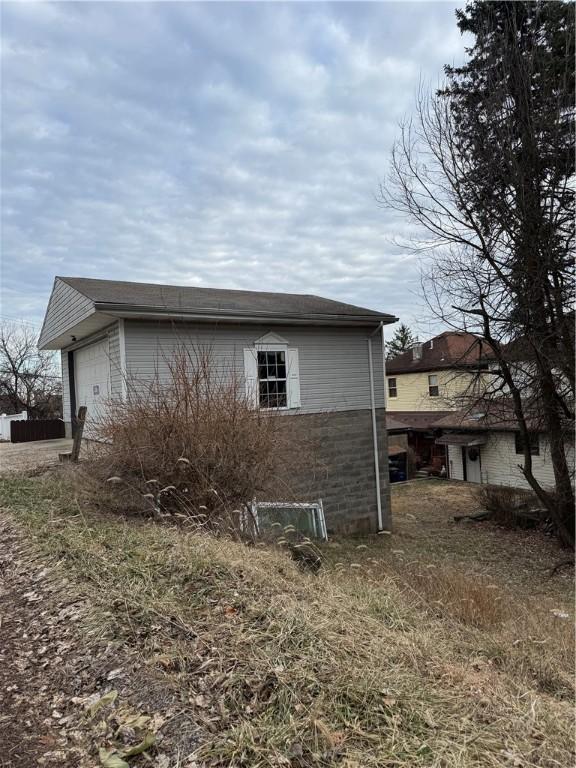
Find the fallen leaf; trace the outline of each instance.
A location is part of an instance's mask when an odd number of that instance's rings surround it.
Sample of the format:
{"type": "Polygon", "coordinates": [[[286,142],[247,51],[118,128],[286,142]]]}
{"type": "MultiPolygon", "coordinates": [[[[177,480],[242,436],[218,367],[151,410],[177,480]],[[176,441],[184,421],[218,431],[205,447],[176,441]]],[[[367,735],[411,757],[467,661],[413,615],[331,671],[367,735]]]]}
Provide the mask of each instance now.
{"type": "Polygon", "coordinates": [[[145,735],[143,741],[129,749],[122,752],[122,757],[129,757],[134,756],[140,754],[146,750],[150,747],[155,743],[155,735],[150,732],[145,735]]]}
{"type": "Polygon", "coordinates": [[[116,699],[118,695],[118,690],[111,690],[100,698],[89,707],[89,713],[92,718],[93,716],[103,707],[113,703],[116,699]]]}
{"type": "Polygon", "coordinates": [[[114,750],[106,750],[100,747],[99,752],[99,758],[101,765],[105,768],[129,768],[129,764],[121,758],[119,754],[114,750]]]}

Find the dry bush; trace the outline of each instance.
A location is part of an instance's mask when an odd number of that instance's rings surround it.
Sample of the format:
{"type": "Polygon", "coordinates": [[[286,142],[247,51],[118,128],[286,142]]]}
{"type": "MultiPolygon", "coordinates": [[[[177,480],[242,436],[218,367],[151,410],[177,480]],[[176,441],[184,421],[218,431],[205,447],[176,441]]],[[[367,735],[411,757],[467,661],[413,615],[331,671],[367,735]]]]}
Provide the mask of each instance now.
{"type": "Polygon", "coordinates": [[[531,491],[515,488],[490,485],[480,485],[476,491],[476,499],[483,508],[492,513],[491,518],[498,524],[508,528],[527,527],[532,527],[540,521],[540,515],[528,513],[529,507],[538,505],[537,499],[531,491]]]}
{"type": "Polygon", "coordinates": [[[157,370],[152,380],[130,382],[128,399],[111,401],[105,415],[94,428],[97,441],[90,447],[82,478],[83,488],[97,505],[118,511],[147,512],[156,516],[178,514],[208,527],[237,527],[238,510],[254,498],[266,496],[290,499],[289,475],[312,461],[312,451],[295,421],[275,411],[255,409],[245,394],[243,384],[232,369],[224,370],[215,366],[210,350],[180,347],[170,359],[165,359],[163,375],[157,370]]]}

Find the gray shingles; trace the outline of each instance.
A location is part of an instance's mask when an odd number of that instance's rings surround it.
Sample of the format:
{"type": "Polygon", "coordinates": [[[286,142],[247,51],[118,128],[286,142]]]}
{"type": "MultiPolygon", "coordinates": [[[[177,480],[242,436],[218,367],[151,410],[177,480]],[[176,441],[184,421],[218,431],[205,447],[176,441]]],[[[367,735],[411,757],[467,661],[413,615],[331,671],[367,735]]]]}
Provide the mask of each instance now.
{"type": "Polygon", "coordinates": [[[86,278],[62,277],[60,279],[96,303],[187,312],[237,313],[248,316],[252,313],[268,315],[341,316],[374,319],[392,323],[395,318],[391,315],[356,306],[311,295],[276,293],[181,286],[171,286],[86,278]]]}

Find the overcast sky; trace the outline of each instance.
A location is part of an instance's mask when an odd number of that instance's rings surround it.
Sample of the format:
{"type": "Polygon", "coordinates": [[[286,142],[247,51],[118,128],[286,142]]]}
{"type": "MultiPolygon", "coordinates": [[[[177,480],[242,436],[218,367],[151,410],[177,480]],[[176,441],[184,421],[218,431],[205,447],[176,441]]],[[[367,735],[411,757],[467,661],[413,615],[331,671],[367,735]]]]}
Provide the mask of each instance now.
{"type": "Polygon", "coordinates": [[[2,316],[41,322],[55,274],[62,275],[318,294],[393,313],[413,326],[421,315],[417,258],[392,244],[395,236],[406,232],[409,222],[380,208],[375,201],[378,184],[384,178],[399,119],[411,110],[419,78],[437,85],[444,64],[462,60],[464,45],[456,26],[453,3],[114,3],[3,3],[2,140],[2,316]]]}

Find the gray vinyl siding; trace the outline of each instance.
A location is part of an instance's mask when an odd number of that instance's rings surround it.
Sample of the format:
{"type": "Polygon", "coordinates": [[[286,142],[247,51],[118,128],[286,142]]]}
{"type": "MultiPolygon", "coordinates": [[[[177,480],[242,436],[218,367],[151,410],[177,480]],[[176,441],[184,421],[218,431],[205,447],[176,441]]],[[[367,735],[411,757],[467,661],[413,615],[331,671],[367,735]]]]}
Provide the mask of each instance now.
{"type": "Polygon", "coordinates": [[[112,397],[118,398],[122,396],[122,372],[121,365],[120,342],[119,323],[116,323],[113,327],[108,330],[109,344],[110,368],[110,373],[111,391],[112,397]]]}
{"type": "MultiPolygon", "coordinates": [[[[288,346],[298,348],[301,403],[300,412],[307,413],[364,409],[370,407],[370,392],[367,337],[369,329],[304,326],[206,325],[163,322],[129,321],[125,320],[126,363],[128,378],[132,386],[139,381],[153,379],[156,369],[161,377],[167,376],[167,362],[181,345],[191,350],[201,349],[210,350],[220,372],[232,371],[241,380],[244,375],[243,349],[254,346],[255,341],[271,331],[287,340],[288,346]]],[[[383,401],[382,349],[378,334],[373,339],[374,371],[376,403],[381,408],[383,401]]]]}
{"type": "Polygon", "coordinates": [[[92,301],[61,280],[56,279],[39,340],[39,346],[41,347],[62,334],[75,325],[94,313],[94,306],[92,301]]]}

